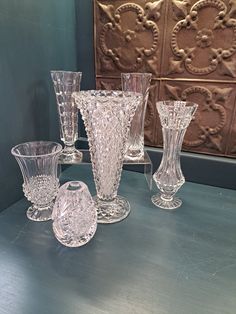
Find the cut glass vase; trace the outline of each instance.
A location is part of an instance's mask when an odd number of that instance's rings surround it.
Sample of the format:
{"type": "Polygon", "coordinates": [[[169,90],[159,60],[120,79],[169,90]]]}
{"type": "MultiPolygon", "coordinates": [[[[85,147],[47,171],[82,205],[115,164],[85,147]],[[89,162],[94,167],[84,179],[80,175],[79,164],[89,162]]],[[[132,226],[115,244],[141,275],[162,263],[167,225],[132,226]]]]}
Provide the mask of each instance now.
{"type": "Polygon", "coordinates": [[[80,91],[80,84],[82,76],[82,72],[58,71],[51,71],[51,75],[54,86],[56,96],[60,126],[60,136],[65,145],[59,159],[59,163],[66,163],[70,164],[77,163],[81,162],[82,158],[82,153],[75,148],[75,143],[78,138],[78,108],[74,103],[72,97],[72,93],[80,91]]]}
{"type": "Polygon", "coordinates": [[[132,119],[136,109],[141,99],[141,95],[136,93],[116,91],[96,91],[85,91],[73,94],[83,118],[88,138],[90,152],[94,178],[97,194],[95,198],[95,204],[98,210],[98,223],[114,223],[122,220],[127,217],[130,211],[130,206],[128,201],[123,197],[117,195],[121,174],[125,151],[125,147],[132,119]]]}
{"type": "Polygon", "coordinates": [[[66,246],[71,247],[78,247],[83,245],[90,241],[93,237],[96,231],[97,227],[97,212],[93,200],[86,184],[82,182],[78,181],[70,181],[61,186],[58,193],[53,210],[52,216],[53,224],[53,230],[56,237],[59,242],[66,246]]]}
{"type": "Polygon", "coordinates": [[[164,142],[162,159],[158,170],[154,173],[153,178],[161,194],[159,194],[152,196],[152,202],[158,207],[165,209],[174,209],[181,206],[182,202],[179,198],[175,197],[175,194],[184,183],[185,179],[182,172],[180,162],[180,154],[183,140],[186,130],[192,119],[198,105],[191,102],[177,101],[161,101],[157,103],[157,110],[159,114],[162,127],[163,141],[164,142]]]}
{"type": "Polygon", "coordinates": [[[144,124],[146,109],[151,81],[152,75],[151,73],[121,73],[122,91],[129,91],[139,93],[141,93],[143,97],[137,108],[134,116],[132,120],[129,134],[126,146],[126,150],[125,159],[139,160],[144,158],[144,124]]]}
{"type": "Polygon", "coordinates": [[[18,163],[22,173],[24,181],[23,186],[23,190],[26,197],[32,204],[27,211],[27,216],[30,220],[39,221],[43,221],[50,220],[52,212],[53,202],[57,194],[59,186],[58,173],[58,159],[62,149],[62,145],[52,142],[41,141],[37,142],[29,142],[17,145],[18,146],[13,147],[11,151],[18,163]]]}

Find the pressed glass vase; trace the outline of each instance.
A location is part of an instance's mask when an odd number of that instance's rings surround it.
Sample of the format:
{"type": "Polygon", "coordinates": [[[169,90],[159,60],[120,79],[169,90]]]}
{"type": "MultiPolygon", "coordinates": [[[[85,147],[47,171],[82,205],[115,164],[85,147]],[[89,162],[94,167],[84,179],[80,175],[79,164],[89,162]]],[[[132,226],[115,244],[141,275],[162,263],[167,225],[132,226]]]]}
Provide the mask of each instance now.
{"type": "Polygon", "coordinates": [[[56,96],[60,126],[60,136],[65,145],[59,159],[60,163],[77,163],[82,161],[82,153],[75,148],[75,143],[78,138],[78,108],[74,103],[72,97],[72,93],[80,91],[80,84],[82,76],[82,72],[58,71],[51,71],[51,75],[54,86],[56,96]]]}
{"type": "Polygon", "coordinates": [[[27,211],[27,217],[32,220],[37,221],[43,221],[50,220],[52,211],[53,203],[58,191],[59,185],[57,174],[58,159],[63,147],[58,143],[42,141],[37,142],[29,142],[17,145],[18,146],[13,147],[11,151],[18,163],[22,173],[24,182],[23,185],[23,190],[26,197],[32,204],[27,211]]]}
{"type": "Polygon", "coordinates": [[[165,209],[174,209],[181,206],[182,202],[179,198],[175,197],[175,194],[184,183],[185,179],[182,172],[180,162],[180,155],[183,139],[187,128],[190,123],[197,108],[197,104],[191,102],[177,101],[161,101],[157,103],[157,110],[159,114],[162,127],[163,141],[164,143],[162,160],[158,170],[154,173],[153,178],[161,194],[159,194],[152,196],[152,202],[158,207],[165,209]]]}
{"type": "Polygon", "coordinates": [[[74,94],[75,100],[79,107],[84,121],[88,139],[94,177],[97,193],[95,200],[95,205],[98,210],[98,223],[112,223],[117,222],[127,217],[130,211],[130,206],[128,201],[124,197],[116,195],[120,180],[125,151],[125,147],[132,118],[138,105],[141,100],[141,95],[135,93],[116,91],[101,91],[86,91],[74,94]]]}
{"type": "Polygon", "coordinates": [[[134,116],[132,120],[129,134],[126,146],[126,150],[125,159],[138,160],[144,158],[144,124],[146,109],[151,81],[152,75],[151,73],[121,73],[122,90],[125,91],[137,92],[142,94],[142,100],[139,104],[137,108],[134,116]]]}
{"type": "Polygon", "coordinates": [[[78,247],[83,245],[90,241],[93,237],[96,231],[97,227],[97,214],[95,206],[93,200],[86,184],[80,181],[70,181],[61,186],[58,193],[54,206],[52,215],[53,223],[53,230],[56,237],[59,242],[66,246],[71,247],[78,247]]]}

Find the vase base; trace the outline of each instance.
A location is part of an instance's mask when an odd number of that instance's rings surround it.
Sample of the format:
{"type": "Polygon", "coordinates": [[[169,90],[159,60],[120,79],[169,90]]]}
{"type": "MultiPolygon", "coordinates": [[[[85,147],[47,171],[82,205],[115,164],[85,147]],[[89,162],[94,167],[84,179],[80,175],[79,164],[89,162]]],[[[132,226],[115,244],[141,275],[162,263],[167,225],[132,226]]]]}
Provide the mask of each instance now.
{"type": "Polygon", "coordinates": [[[117,196],[114,200],[110,201],[106,201],[100,200],[97,196],[93,197],[93,198],[95,202],[95,205],[97,209],[97,221],[98,223],[107,224],[115,223],[121,221],[127,217],[129,215],[130,211],[130,205],[128,201],[123,197],[121,196],[117,196]]]}
{"type": "Polygon", "coordinates": [[[127,153],[124,158],[124,160],[131,161],[140,161],[144,160],[144,152],[140,152],[136,154],[134,153],[135,154],[129,153],[127,153]]]}
{"type": "Polygon", "coordinates": [[[182,205],[182,201],[178,198],[174,197],[173,199],[168,201],[163,199],[160,194],[156,194],[158,195],[153,195],[151,199],[153,204],[158,207],[163,209],[172,210],[178,208],[182,205]]]}
{"type": "Polygon", "coordinates": [[[76,164],[82,162],[83,156],[82,152],[76,149],[74,149],[74,150],[70,152],[70,151],[68,152],[64,150],[61,154],[59,158],[59,163],[64,164],[76,164]]]}
{"type": "Polygon", "coordinates": [[[29,207],[26,214],[28,218],[28,219],[39,222],[51,220],[52,211],[52,207],[50,206],[43,209],[39,209],[33,205],[29,207]]]}

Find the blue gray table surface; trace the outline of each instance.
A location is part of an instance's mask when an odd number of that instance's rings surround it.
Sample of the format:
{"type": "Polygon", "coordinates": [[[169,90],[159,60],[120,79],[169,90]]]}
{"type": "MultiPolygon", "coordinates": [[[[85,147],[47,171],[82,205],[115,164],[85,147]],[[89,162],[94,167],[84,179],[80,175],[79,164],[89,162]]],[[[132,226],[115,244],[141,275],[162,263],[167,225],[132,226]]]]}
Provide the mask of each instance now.
{"type": "MultiPolygon", "coordinates": [[[[236,191],[190,183],[186,183],[178,193],[183,201],[183,206],[175,211],[166,211],[156,208],[150,201],[151,194],[143,175],[135,172],[123,171],[119,194],[125,196],[129,199],[132,209],[130,216],[122,222],[111,225],[99,225],[95,238],[85,246],[73,249],[64,247],[54,238],[50,222],[40,223],[28,221],[25,213],[28,203],[24,198],[0,214],[0,314],[87,314],[122,313],[143,314],[147,313],[164,314],[236,314],[236,191]]],[[[87,183],[91,192],[95,192],[90,165],[80,165],[67,168],[62,175],[62,181],[81,180],[87,183]]]]}

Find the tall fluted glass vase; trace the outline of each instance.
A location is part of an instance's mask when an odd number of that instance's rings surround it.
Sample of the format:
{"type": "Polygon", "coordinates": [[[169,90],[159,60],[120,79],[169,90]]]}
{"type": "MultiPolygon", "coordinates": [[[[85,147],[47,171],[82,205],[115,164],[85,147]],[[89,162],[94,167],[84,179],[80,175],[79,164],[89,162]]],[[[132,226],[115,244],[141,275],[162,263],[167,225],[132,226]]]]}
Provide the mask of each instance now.
{"type": "Polygon", "coordinates": [[[158,207],[165,209],[174,209],[181,206],[182,202],[179,198],[175,197],[175,194],[184,183],[185,179],[182,172],[180,162],[180,154],[184,136],[187,128],[190,123],[197,108],[196,104],[190,102],[176,101],[161,101],[157,103],[157,110],[159,114],[162,127],[163,139],[164,144],[162,160],[158,170],[154,173],[153,178],[161,194],[159,194],[152,196],[152,202],[158,207]]]}
{"type": "Polygon", "coordinates": [[[146,109],[151,81],[152,75],[151,73],[121,73],[122,90],[126,92],[127,91],[141,93],[143,97],[137,108],[131,124],[130,130],[126,146],[126,151],[125,158],[132,160],[141,160],[144,156],[144,124],[146,109]]]}
{"type": "Polygon", "coordinates": [[[125,150],[125,146],[129,131],[132,118],[138,105],[141,100],[141,95],[135,93],[116,91],[85,91],[74,94],[75,100],[80,110],[84,121],[88,139],[93,171],[97,194],[94,201],[98,211],[98,223],[114,223],[122,220],[127,217],[130,211],[130,206],[128,201],[124,197],[116,195],[120,180],[125,150]]]}
{"type": "Polygon", "coordinates": [[[60,136],[65,145],[59,159],[60,163],[79,163],[82,159],[82,153],[75,148],[75,143],[78,138],[78,108],[74,103],[72,99],[72,93],[80,91],[80,84],[82,76],[82,72],[58,71],[51,71],[51,75],[57,100],[58,112],[60,123],[60,136]]]}

